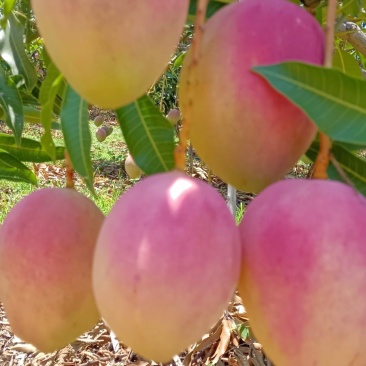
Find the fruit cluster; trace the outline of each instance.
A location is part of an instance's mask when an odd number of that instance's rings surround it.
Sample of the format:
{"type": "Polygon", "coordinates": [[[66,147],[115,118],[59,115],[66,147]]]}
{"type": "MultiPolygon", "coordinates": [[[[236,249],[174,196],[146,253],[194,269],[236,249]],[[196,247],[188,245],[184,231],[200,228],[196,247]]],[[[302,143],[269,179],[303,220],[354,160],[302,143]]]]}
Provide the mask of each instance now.
{"type": "MultiPolygon", "coordinates": [[[[211,187],[176,170],[147,177],[123,194],[106,218],[92,202],[72,189],[44,189],[32,193],[15,206],[6,218],[0,232],[0,295],[15,334],[46,352],[64,346],[103,317],[121,340],[145,357],[164,362],[200,338],[219,318],[237,287],[248,311],[254,333],[277,366],[309,365],[362,366],[366,363],[366,352],[362,342],[366,312],[357,297],[366,289],[366,248],[364,244],[366,199],[346,184],[328,181],[280,180],[308,148],[318,129],[305,113],[277,92],[262,78],[250,70],[254,66],[296,60],[320,65],[323,61],[324,37],[322,29],[313,17],[303,9],[285,0],[243,0],[224,7],[205,23],[198,56],[189,50],[183,64],[179,91],[180,109],[189,122],[191,142],[198,154],[223,180],[239,189],[258,193],[238,227],[222,197],[211,187]],[[342,349],[336,352],[341,339],[342,349]]],[[[89,0],[86,7],[83,0],[33,0],[32,5],[49,53],[70,84],[89,102],[107,108],[124,106],[143,94],[163,70],[178,40],[187,16],[189,0],[89,0]],[[74,59],[85,60],[82,71],[75,67],[74,59]]],[[[174,121],[181,117],[175,112],[174,121]]]]}

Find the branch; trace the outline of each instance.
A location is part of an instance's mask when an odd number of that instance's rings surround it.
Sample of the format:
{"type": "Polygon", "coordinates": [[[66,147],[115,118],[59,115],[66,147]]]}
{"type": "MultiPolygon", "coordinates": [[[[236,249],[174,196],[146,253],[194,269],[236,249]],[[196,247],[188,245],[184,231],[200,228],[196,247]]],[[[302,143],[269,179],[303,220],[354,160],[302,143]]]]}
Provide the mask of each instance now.
{"type": "Polygon", "coordinates": [[[336,30],[336,36],[348,42],[361,54],[366,57],[366,34],[362,30],[356,23],[345,21],[338,26],[336,30]]]}

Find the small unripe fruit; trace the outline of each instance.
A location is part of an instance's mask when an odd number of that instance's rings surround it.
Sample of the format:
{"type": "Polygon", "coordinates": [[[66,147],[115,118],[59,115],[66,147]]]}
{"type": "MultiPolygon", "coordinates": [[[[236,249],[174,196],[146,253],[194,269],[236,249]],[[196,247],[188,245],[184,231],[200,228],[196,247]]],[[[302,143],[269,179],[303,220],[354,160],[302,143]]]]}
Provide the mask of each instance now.
{"type": "Polygon", "coordinates": [[[99,142],[103,142],[106,139],[107,135],[106,130],[103,128],[99,128],[96,132],[96,137],[99,142]]]}
{"type": "Polygon", "coordinates": [[[32,0],[32,5],[40,32],[51,58],[73,88],[86,100],[91,103],[107,109],[114,109],[130,103],[145,93],[164,71],[179,41],[187,16],[189,0],[87,0],[32,0]]]}
{"type": "Polygon", "coordinates": [[[180,172],[173,171],[147,177],[135,185],[122,195],[107,217],[100,233],[94,258],[93,279],[94,290],[98,306],[103,317],[122,342],[144,357],[159,362],[167,361],[204,335],[221,316],[235,290],[238,278],[240,259],[240,248],[238,230],[234,220],[223,199],[213,188],[201,181],[191,178],[180,172]]]}
{"type": "Polygon", "coordinates": [[[241,275],[238,288],[249,315],[251,327],[255,336],[263,346],[264,351],[275,365],[288,366],[329,365],[336,366],[362,366],[366,364],[366,349],[364,345],[366,317],[365,299],[366,289],[366,198],[352,188],[342,183],[322,180],[300,180],[294,179],[282,181],[270,186],[257,196],[247,209],[240,226],[243,247],[241,275]]]}
{"type": "Polygon", "coordinates": [[[99,127],[103,124],[104,120],[103,116],[99,115],[96,118],[95,116],[94,122],[95,126],[99,127]]]}
{"type": "Polygon", "coordinates": [[[244,0],[226,6],[209,19],[204,27],[199,59],[195,60],[195,67],[190,67],[192,56],[191,50],[187,54],[181,71],[179,92],[180,110],[190,118],[190,138],[195,151],[212,170],[225,181],[243,191],[258,192],[275,181],[281,179],[306,151],[315,136],[317,128],[304,112],[271,87],[267,81],[250,69],[255,66],[265,65],[287,61],[299,61],[321,64],[323,60],[324,48],[324,37],[322,29],[315,19],[302,8],[284,0],[244,0]],[[270,23],[270,32],[266,31],[270,23]]]}
{"type": "Polygon", "coordinates": [[[180,111],[177,109],[171,109],[166,116],[167,119],[174,125],[175,125],[180,121],[181,117],[180,111]]]}
{"type": "Polygon", "coordinates": [[[1,297],[12,331],[23,340],[32,344],[43,352],[51,352],[64,347],[97,323],[100,317],[93,295],[91,281],[92,263],[95,245],[104,216],[93,202],[73,189],[59,188],[45,188],[31,193],[14,206],[5,219],[1,229],[0,242],[0,287],[1,297]]]}
{"type": "Polygon", "coordinates": [[[130,179],[136,179],[140,178],[142,174],[142,170],[138,167],[131,155],[129,153],[125,161],[125,169],[130,179]]]}
{"type": "Polygon", "coordinates": [[[103,126],[101,127],[105,130],[107,138],[113,131],[113,127],[111,126],[103,126]]]}

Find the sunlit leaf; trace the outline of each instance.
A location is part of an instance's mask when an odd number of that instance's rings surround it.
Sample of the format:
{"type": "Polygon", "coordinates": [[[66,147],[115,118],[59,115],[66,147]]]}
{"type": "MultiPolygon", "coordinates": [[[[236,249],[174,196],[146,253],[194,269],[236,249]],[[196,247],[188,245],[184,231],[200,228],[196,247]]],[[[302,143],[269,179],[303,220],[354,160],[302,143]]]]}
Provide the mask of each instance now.
{"type": "Polygon", "coordinates": [[[121,108],[116,111],[125,140],[130,151],[137,165],[147,174],[154,174],[160,172],[168,171],[174,169],[174,131],[172,126],[160,112],[148,96],[144,96],[125,107],[121,108]]]}
{"type": "MultiPolygon", "coordinates": [[[[0,149],[4,150],[6,151],[19,160],[25,162],[33,162],[38,163],[51,161],[52,159],[48,153],[44,150],[40,142],[27,138],[21,138],[20,145],[16,144],[14,136],[7,134],[0,134],[0,149]]],[[[55,151],[57,160],[62,160],[64,157],[64,147],[56,147],[55,151]]]]}
{"type": "Polygon", "coordinates": [[[23,114],[22,101],[18,90],[13,83],[7,76],[2,68],[0,66],[0,105],[2,113],[5,113],[5,121],[7,125],[13,132],[15,136],[17,143],[19,143],[23,129],[24,116],[23,114]]]}
{"type": "Polygon", "coordinates": [[[0,54],[10,67],[14,75],[21,75],[23,78],[28,91],[34,88],[38,78],[36,72],[25,51],[24,36],[24,27],[15,16],[14,14],[11,14],[8,19],[5,30],[0,30],[0,54]]]}
{"type": "Polygon", "coordinates": [[[266,78],[272,86],[305,111],[316,124],[318,125],[319,129],[336,141],[340,141],[355,144],[366,145],[366,80],[358,78],[353,78],[340,71],[298,62],[285,62],[285,63],[267,66],[255,67],[254,71],[266,78]]]}
{"type": "Polygon", "coordinates": [[[57,93],[63,80],[63,76],[62,75],[53,63],[50,63],[47,69],[46,77],[41,86],[39,99],[42,107],[41,112],[41,121],[44,128],[44,133],[41,138],[41,142],[43,147],[54,160],[56,159],[56,151],[51,132],[52,127],[52,123],[54,119],[54,112],[53,114],[54,105],[57,93]]]}
{"type": "Polygon", "coordinates": [[[2,179],[19,182],[24,182],[32,184],[37,186],[37,179],[35,175],[29,168],[7,152],[3,150],[0,150],[0,179],[2,179]]]}
{"type": "Polygon", "coordinates": [[[74,168],[82,178],[91,192],[94,192],[93,183],[93,168],[90,154],[91,144],[91,136],[88,121],[88,104],[68,85],[65,95],[65,98],[63,108],[61,112],[61,122],[66,148],[74,168]]]}

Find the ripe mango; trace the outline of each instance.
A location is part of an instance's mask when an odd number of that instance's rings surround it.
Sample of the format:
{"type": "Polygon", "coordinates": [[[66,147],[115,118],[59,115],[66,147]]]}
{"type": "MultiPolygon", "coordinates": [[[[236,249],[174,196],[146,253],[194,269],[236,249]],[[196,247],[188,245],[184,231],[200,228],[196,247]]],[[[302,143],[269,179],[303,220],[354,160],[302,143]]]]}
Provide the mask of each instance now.
{"type": "Polygon", "coordinates": [[[91,200],[72,189],[60,188],[45,188],[33,192],[16,204],[5,218],[0,234],[0,294],[12,331],[23,340],[32,344],[43,352],[51,352],[64,347],[99,321],[100,316],[96,306],[92,290],[91,280],[92,260],[97,237],[104,218],[103,214],[91,200]]]}
{"type": "Polygon", "coordinates": [[[189,177],[177,170],[147,177],[135,185],[122,195],[107,217],[100,233],[95,254],[93,273],[94,290],[98,306],[103,317],[122,342],[144,357],[159,362],[166,362],[204,335],[221,316],[235,290],[238,278],[240,259],[240,248],[238,231],[235,221],[221,196],[212,187],[201,181],[189,177]]]}
{"type": "Polygon", "coordinates": [[[330,365],[335,366],[362,366],[366,364],[366,350],[364,346],[366,317],[366,309],[362,298],[366,292],[366,198],[345,184],[333,181],[310,180],[286,180],[272,185],[259,194],[248,207],[239,228],[243,245],[241,274],[238,288],[248,313],[253,333],[262,345],[266,353],[275,365],[286,366],[330,365]]]}
{"type": "Polygon", "coordinates": [[[88,102],[107,109],[114,109],[130,103],[145,93],[164,71],[177,44],[183,30],[188,10],[188,0],[78,0],[32,0],[32,5],[41,36],[53,61],[73,88],[88,102]]]}
{"type": "Polygon", "coordinates": [[[282,178],[306,151],[316,134],[316,126],[301,110],[276,91],[260,76],[251,71],[251,67],[289,61],[300,61],[318,64],[322,64],[324,49],[324,36],[321,28],[314,18],[303,9],[285,0],[244,0],[226,6],[209,19],[204,27],[200,53],[196,63],[191,69],[192,51],[187,53],[181,72],[179,93],[180,109],[190,124],[190,134],[192,145],[200,157],[218,176],[238,189],[250,192],[258,192],[270,184],[282,178]]]}

